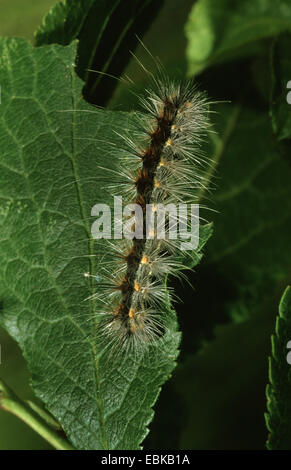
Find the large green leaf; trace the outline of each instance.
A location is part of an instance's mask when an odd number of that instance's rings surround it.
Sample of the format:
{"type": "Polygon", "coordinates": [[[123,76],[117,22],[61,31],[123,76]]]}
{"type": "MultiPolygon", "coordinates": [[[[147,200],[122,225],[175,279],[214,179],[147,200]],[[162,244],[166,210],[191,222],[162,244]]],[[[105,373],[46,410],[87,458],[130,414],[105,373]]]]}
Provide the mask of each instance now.
{"type": "MultiPolygon", "coordinates": [[[[80,34],[90,10],[96,0],[70,0],[72,1],[57,2],[45,16],[41,24],[35,33],[35,41],[37,45],[56,43],[64,45],[68,45],[72,40],[77,38],[80,34]]],[[[100,20],[101,25],[106,16],[106,11],[100,20]]],[[[110,8],[108,8],[107,14],[110,14],[110,8]]],[[[96,18],[97,22],[100,19],[96,18]]],[[[113,2],[110,3],[114,6],[113,2]]]]}
{"type": "Polygon", "coordinates": [[[291,31],[291,6],[289,0],[248,0],[244,1],[238,0],[198,0],[194,5],[186,26],[186,33],[188,40],[187,54],[189,63],[189,74],[195,74],[210,65],[236,59],[243,56],[247,56],[261,52],[261,40],[275,35],[283,31],[291,31]]]}
{"type": "Polygon", "coordinates": [[[42,24],[35,34],[35,40],[36,46],[55,43],[66,45],[74,39],[79,38],[77,65],[77,73],[86,83],[84,90],[84,95],[89,102],[104,106],[118,83],[114,77],[119,78],[138,43],[138,37],[141,38],[162,5],[164,1],[144,0],[68,0],[64,3],[60,2],[45,16],[42,24]],[[93,69],[99,73],[89,72],[93,69]]]}
{"type": "MultiPolygon", "coordinates": [[[[90,235],[90,215],[92,206],[97,202],[106,202],[98,181],[98,165],[114,165],[114,159],[108,157],[112,143],[118,144],[119,138],[116,131],[128,130],[137,121],[134,114],[104,111],[90,107],[81,97],[82,81],[75,75],[74,66],[76,43],[66,47],[56,45],[34,48],[23,40],[0,40],[0,78],[2,89],[2,103],[0,107],[0,140],[1,144],[0,203],[0,279],[1,323],[18,342],[28,363],[35,392],[59,421],[75,446],[84,449],[137,449],[148,431],[147,427],[153,416],[152,408],[158,396],[161,386],[169,376],[175,365],[180,337],[177,328],[176,315],[170,307],[164,312],[166,331],[156,344],[138,356],[107,357],[99,348],[94,336],[97,306],[93,299],[84,301],[95,292],[94,279],[91,283],[82,275],[86,272],[98,273],[95,247],[90,235]]],[[[200,234],[201,248],[209,236],[212,228],[204,227],[200,234]]],[[[196,263],[202,257],[197,252],[196,263]]]]}
{"type": "Polygon", "coordinates": [[[265,294],[266,286],[270,287],[268,295],[274,290],[273,284],[285,282],[290,272],[291,193],[290,181],[291,177],[291,168],[285,160],[280,157],[267,114],[251,108],[247,105],[238,103],[234,105],[228,105],[228,111],[222,106],[218,111],[221,115],[218,119],[219,137],[214,138],[214,152],[219,178],[215,195],[215,208],[219,211],[212,216],[215,226],[215,235],[210,241],[207,252],[207,262],[210,269],[217,269],[219,274],[236,286],[240,309],[242,299],[247,314],[253,312],[265,294]]]}
{"type": "MultiPolygon", "coordinates": [[[[276,298],[282,285],[286,285],[290,264],[289,235],[291,226],[290,213],[290,165],[281,158],[277,141],[273,134],[273,130],[268,120],[271,78],[270,73],[270,41],[262,41],[286,30],[291,30],[291,6],[285,0],[272,2],[264,0],[258,1],[199,0],[194,6],[186,27],[188,43],[188,71],[193,74],[203,71],[198,78],[214,100],[231,100],[228,105],[216,105],[218,135],[213,140],[212,150],[217,168],[210,176],[210,185],[216,189],[209,205],[218,211],[210,216],[215,225],[215,231],[208,248],[204,265],[206,288],[198,278],[199,289],[202,293],[197,303],[209,309],[214,322],[225,320],[227,312],[237,319],[247,318],[255,313],[263,298],[276,298]],[[217,302],[206,301],[206,306],[203,299],[211,278],[217,302]],[[216,278],[222,280],[217,286],[216,278]]],[[[289,50],[285,44],[284,56],[287,60],[289,50]]],[[[288,106],[285,100],[284,114],[287,118],[288,106]]]]}
{"type": "Polygon", "coordinates": [[[268,429],[270,433],[268,438],[267,445],[268,449],[275,450],[291,450],[291,371],[290,358],[287,358],[290,354],[291,326],[291,288],[287,287],[282,297],[279,307],[279,314],[276,321],[276,331],[272,338],[272,355],[269,359],[269,379],[270,383],[267,386],[267,405],[268,413],[266,413],[266,421],[268,429]]]}

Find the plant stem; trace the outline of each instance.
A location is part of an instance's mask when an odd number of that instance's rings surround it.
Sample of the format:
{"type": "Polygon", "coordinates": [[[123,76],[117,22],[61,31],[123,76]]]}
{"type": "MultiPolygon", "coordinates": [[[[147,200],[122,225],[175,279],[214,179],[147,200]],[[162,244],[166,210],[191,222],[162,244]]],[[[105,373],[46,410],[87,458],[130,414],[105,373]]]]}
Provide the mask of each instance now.
{"type": "Polygon", "coordinates": [[[61,431],[62,429],[60,424],[49,414],[35,403],[29,400],[26,400],[25,403],[27,403],[31,409],[41,417],[49,426],[57,431],[61,431]]]}
{"type": "Polygon", "coordinates": [[[66,439],[59,435],[39,416],[24,402],[18,397],[15,394],[1,379],[0,381],[0,408],[13,414],[23,421],[28,425],[54,447],[59,450],[75,450],[66,439]]]}

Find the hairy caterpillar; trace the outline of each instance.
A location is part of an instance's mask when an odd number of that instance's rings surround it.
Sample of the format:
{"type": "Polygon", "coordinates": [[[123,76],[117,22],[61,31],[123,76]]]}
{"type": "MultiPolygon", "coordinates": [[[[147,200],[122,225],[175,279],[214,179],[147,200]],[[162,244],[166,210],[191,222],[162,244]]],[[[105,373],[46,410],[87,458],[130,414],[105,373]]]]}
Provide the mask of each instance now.
{"type": "MultiPolygon", "coordinates": [[[[115,149],[118,170],[108,170],[110,174],[107,189],[112,197],[116,195],[121,196],[134,212],[137,205],[140,209],[132,224],[131,231],[132,235],[125,239],[120,236],[113,240],[108,235],[98,241],[100,250],[103,254],[98,271],[95,277],[97,285],[95,297],[98,302],[98,338],[109,347],[139,350],[156,341],[164,332],[163,310],[173,295],[166,285],[167,275],[183,276],[182,271],[189,266],[192,252],[181,251],[180,241],[170,236],[170,228],[177,232],[178,224],[177,219],[172,221],[170,211],[166,218],[164,237],[158,238],[159,226],[165,219],[160,219],[156,228],[148,230],[148,210],[152,211],[154,220],[160,206],[172,207],[176,204],[198,203],[198,193],[203,186],[205,168],[211,164],[201,151],[201,145],[209,126],[209,103],[205,95],[197,90],[191,82],[180,83],[174,82],[164,76],[157,78],[152,75],[152,87],[146,91],[146,95],[139,98],[144,113],[136,115],[136,129],[129,135],[120,135],[123,145],[115,149]]],[[[178,222],[189,226],[186,209],[178,222]]],[[[121,225],[121,214],[115,221],[115,228],[121,225]]]]}

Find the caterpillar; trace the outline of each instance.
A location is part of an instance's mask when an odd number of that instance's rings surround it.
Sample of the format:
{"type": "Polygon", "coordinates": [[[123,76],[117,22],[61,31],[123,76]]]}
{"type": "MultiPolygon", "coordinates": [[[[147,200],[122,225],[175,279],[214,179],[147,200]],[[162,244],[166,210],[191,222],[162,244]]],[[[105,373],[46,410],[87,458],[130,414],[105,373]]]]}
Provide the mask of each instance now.
{"type": "MultiPolygon", "coordinates": [[[[156,77],[152,74],[151,85],[139,99],[142,111],[136,115],[136,128],[129,133],[118,133],[121,143],[114,151],[117,163],[115,170],[102,168],[110,172],[106,189],[115,201],[120,201],[121,196],[129,207],[128,216],[135,211],[135,217],[127,222],[127,228],[132,224],[127,237],[122,237],[122,211],[115,217],[114,228],[119,234],[114,240],[110,238],[111,230],[99,240],[100,257],[98,271],[94,277],[96,281],[96,293],[94,297],[98,302],[98,320],[97,333],[100,341],[108,347],[113,347],[119,350],[142,350],[162,336],[166,328],[163,316],[163,311],[168,302],[175,300],[174,292],[166,285],[167,276],[172,275],[180,277],[189,264],[193,251],[182,251],[180,240],[171,235],[176,233],[180,225],[189,230],[188,214],[186,204],[197,204],[199,191],[203,188],[205,170],[212,162],[202,153],[201,146],[210,125],[209,114],[209,102],[206,95],[198,90],[192,82],[176,82],[164,76],[156,77]],[[158,217],[160,206],[172,209],[158,217]],[[179,220],[174,217],[177,206],[179,206],[179,220]],[[158,237],[160,231],[164,234],[158,237]]],[[[92,215],[97,215],[96,211],[92,211],[92,215]]]]}

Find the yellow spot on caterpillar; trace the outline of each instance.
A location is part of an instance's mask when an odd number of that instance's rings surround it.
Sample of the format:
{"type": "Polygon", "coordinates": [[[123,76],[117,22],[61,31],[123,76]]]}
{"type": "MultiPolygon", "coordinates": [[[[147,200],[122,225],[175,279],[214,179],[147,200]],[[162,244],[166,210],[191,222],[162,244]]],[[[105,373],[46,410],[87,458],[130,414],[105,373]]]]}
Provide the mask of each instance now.
{"type": "Polygon", "coordinates": [[[152,229],[152,230],[149,231],[149,236],[151,237],[155,237],[156,235],[156,231],[152,229]]]}
{"type": "Polygon", "coordinates": [[[166,165],[166,161],[163,159],[162,159],[159,164],[158,167],[164,167],[166,165]]]}
{"type": "Polygon", "coordinates": [[[156,180],[154,183],[154,187],[157,188],[161,187],[161,182],[156,180]]]}
{"type": "Polygon", "coordinates": [[[141,264],[148,264],[149,262],[149,258],[145,255],[143,255],[141,260],[141,264]]]}
{"type": "Polygon", "coordinates": [[[135,316],[135,309],[131,307],[129,311],[129,315],[128,313],[129,318],[134,318],[135,316]]]}
{"type": "Polygon", "coordinates": [[[140,291],[141,289],[141,285],[136,281],[135,280],[134,287],[135,291],[140,291]]]}
{"type": "Polygon", "coordinates": [[[187,101],[179,108],[177,112],[179,113],[177,114],[180,114],[184,112],[186,112],[184,111],[192,107],[192,105],[191,101],[187,100],[189,101],[187,101]]]}
{"type": "Polygon", "coordinates": [[[165,144],[167,146],[172,146],[173,142],[171,138],[168,138],[165,144]]]}
{"type": "Polygon", "coordinates": [[[118,316],[119,312],[119,307],[116,307],[113,311],[113,315],[116,316],[118,316]]]}
{"type": "Polygon", "coordinates": [[[168,96],[168,100],[171,102],[173,102],[177,96],[177,95],[178,94],[174,93],[168,96]]]}

